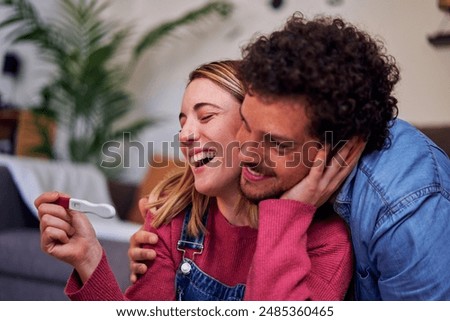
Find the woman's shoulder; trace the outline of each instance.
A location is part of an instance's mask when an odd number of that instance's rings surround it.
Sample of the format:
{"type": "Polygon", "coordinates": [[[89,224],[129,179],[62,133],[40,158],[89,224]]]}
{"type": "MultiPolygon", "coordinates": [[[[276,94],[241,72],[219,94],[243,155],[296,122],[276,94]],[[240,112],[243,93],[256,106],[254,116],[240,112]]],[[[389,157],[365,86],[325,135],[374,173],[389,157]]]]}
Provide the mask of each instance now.
{"type": "MultiPolygon", "coordinates": [[[[185,209],[172,218],[169,223],[164,223],[159,227],[156,229],[165,228],[169,228],[172,226],[181,226],[185,217],[186,213],[185,209]]],[[[153,221],[155,217],[154,213],[150,211],[148,211],[146,215],[145,223],[146,229],[151,227],[153,221]]]]}
{"type": "Polygon", "coordinates": [[[167,223],[163,224],[156,228],[152,224],[154,218],[154,214],[149,211],[147,212],[144,227],[145,230],[156,234],[160,240],[164,241],[169,242],[175,237],[176,238],[180,236],[181,231],[185,215],[185,211],[181,212],[172,219],[167,223]]]}

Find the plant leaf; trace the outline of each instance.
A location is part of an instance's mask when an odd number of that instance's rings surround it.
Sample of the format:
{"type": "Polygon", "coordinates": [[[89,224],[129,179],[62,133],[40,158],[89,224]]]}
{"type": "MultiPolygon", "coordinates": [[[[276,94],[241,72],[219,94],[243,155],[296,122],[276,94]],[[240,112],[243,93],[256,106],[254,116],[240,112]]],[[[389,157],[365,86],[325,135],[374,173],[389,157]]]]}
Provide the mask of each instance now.
{"type": "Polygon", "coordinates": [[[180,26],[192,23],[205,16],[207,16],[213,13],[218,13],[223,16],[227,16],[232,10],[232,4],[226,1],[213,1],[197,9],[191,11],[179,18],[174,20],[163,23],[147,32],[144,35],[133,50],[134,61],[138,59],[144,51],[152,46],[170,33],[175,29],[180,26]]]}

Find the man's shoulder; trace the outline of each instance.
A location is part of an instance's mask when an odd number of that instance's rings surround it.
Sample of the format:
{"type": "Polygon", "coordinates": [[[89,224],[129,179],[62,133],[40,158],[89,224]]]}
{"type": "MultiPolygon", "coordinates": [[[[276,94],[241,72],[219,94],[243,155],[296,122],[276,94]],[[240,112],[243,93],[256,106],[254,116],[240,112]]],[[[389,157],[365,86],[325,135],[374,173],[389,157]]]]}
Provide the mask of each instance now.
{"type": "Polygon", "coordinates": [[[413,126],[402,120],[396,120],[390,129],[389,141],[384,149],[365,155],[358,164],[358,170],[357,179],[367,180],[371,187],[377,191],[385,200],[396,200],[409,194],[420,193],[430,193],[443,189],[450,190],[450,162],[446,154],[440,149],[426,136],[413,126]]]}
{"type": "Polygon", "coordinates": [[[434,171],[437,162],[441,162],[444,166],[448,164],[448,158],[445,154],[439,147],[415,127],[408,123],[402,120],[396,120],[390,128],[390,134],[385,146],[382,150],[373,152],[363,157],[360,163],[360,167],[373,175],[377,175],[377,173],[406,174],[405,177],[409,177],[416,172],[422,172],[426,170],[434,171]],[[407,167],[408,171],[404,172],[407,167]]]}

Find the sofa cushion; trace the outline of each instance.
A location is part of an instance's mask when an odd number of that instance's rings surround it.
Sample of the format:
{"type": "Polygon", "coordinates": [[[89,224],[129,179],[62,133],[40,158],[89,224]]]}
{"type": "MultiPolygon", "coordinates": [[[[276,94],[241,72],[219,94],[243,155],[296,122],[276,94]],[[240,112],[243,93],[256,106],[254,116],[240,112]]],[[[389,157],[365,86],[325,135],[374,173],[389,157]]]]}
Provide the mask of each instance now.
{"type": "Polygon", "coordinates": [[[122,220],[127,220],[128,218],[127,216],[132,206],[133,199],[137,189],[137,184],[133,183],[129,183],[123,182],[116,180],[108,180],[108,186],[111,197],[118,216],[122,220]]]}
{"type": "Polygon", "coordinates": [[[64,285],[72,270],[70,266],[53,258],[41,251],[40,246],[40,234],[38,229],[30,228],[24,228],[22,229],[2,231],[0,234],[0,267],[0,273],[4,275],[7,274],[13,277],[19,277],[46,280],[64,285]]]}
{"type": "Polygon", "coordinates": [[[7,167],[0,165],[0,180],[1,184],[0,193],[0,204],[2,204],[0,211],[0,230],[22,227],[38,227],[39,223],[36,217],[31,212],[27,206],[23,201],[11,175],[7,167]]]}
{"type": "MultiPolygon", "coordinates": [[[[3,231],[0,234],[0,274],[3,277],[10,276],[10,278],[28,280],[37,280],[48,283],[60,285],[62,291],[72,271],[72,267],[44,253],[40,248],[40,233],[39,229],[31,228],[24,228],[22,229],[3,231]]],[[[129,284],[129,262],[127,252],[129,243],[105,240],[100,240],[105,250],[112,269],[123,291],[129,284]]]]}
{"type": "Polygon", "coordinates": [[[429,127],[419,127],[419,131],[420,130],[427,136],[432,140],[441,148],[445,151],[447,155],[450,155],[450,126],[431,126],[429,127]]]}

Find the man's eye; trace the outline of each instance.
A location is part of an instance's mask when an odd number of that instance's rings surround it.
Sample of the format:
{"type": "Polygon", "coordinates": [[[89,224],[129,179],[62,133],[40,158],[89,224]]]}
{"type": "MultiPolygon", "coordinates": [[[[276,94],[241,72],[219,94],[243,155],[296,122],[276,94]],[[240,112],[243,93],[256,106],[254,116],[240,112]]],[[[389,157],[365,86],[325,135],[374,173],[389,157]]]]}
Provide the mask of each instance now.
{"type": "Polygon", "coordinates": [[[285,149],[290,148],[294,145],[293,144],[292,142],[278,142],[276,143],[278,148],[281,149],[285,149]]]}

